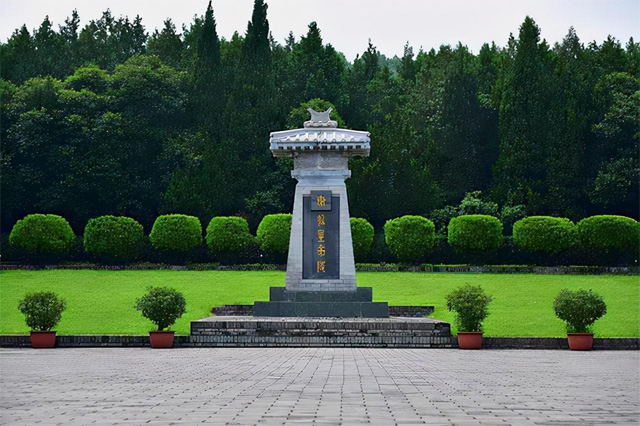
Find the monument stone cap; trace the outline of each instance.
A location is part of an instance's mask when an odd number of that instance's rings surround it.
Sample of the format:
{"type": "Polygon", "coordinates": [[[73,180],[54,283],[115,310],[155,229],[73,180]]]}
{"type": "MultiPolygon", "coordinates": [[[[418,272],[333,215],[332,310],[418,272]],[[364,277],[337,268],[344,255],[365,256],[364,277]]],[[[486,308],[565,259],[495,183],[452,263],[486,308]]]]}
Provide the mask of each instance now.
{"type": "Polygon", "coordinates": [[[301,153],[328,152],[341,152],[345,156],[368,156],[370,151],[370,132],[338,128],[337,122],[329,118],[332,107],[323,112],[318,112],[308,107],[312,119],[304,122],[304,128],[272,132],[270,134],[270,149],[275,157],[291,156],[301,153]]]}

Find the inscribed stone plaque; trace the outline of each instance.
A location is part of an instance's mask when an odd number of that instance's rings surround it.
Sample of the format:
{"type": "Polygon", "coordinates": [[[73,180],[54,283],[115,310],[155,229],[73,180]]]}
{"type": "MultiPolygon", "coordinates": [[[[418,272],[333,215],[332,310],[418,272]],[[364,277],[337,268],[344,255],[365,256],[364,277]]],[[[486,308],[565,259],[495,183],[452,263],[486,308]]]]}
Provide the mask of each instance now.
{"type": "Polygon", "coordinates": [[[303,279],[339,279],[339,248],[340,235],[339,196],[332,196],[331,191],[312,191],[310,196],[303,196],[303,279]],[[318,200],[318,197],[325,197],[325,200],[318,200]]]}
{"type": "Polygon", "coordinates": [[[332,211],[332,195],[331,191],[310,191],[311,207],[311,211],[332,211]]]}

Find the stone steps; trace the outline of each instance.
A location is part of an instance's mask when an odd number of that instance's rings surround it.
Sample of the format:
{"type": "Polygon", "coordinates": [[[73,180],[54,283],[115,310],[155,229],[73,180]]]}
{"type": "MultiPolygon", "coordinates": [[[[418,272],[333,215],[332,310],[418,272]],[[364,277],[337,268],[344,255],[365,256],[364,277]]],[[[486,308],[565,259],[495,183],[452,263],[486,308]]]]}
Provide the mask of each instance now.
{"type": "Polygon", "coordinates": [[[451,347],[456,344],[450,333],[450,324],[429,318],[404,318],[400,317],[382,318],[288,318],[266,317],[210,317],[191,322],[191,332],[190,341],[194,346],[299,347],[354,347],[409,348],[451,347]]]}

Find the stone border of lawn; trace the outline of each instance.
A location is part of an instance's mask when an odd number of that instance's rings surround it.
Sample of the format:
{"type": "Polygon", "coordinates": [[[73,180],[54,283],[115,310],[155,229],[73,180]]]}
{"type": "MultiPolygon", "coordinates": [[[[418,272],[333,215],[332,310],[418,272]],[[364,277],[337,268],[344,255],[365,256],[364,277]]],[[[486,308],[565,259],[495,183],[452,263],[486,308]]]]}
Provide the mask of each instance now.
{"type": "MultiPolygon", "coordinates": [[[[60,348],[95,347],[149,347],[149,336],[99,335],[65,335],[57,337],[56,346],[60,348]]],[[[567,338],[562,337],[550,338],[528,337],[484,337],[483,342],[483,348],[489,350],[512,349],[568,350],[567,338]]],[[[640,350],[640,338],[595,338],[593,350],[640,350]]],[[[27,348],[31,347],[29,335],[0,335],[0,348],[27,348]]],[[[318,345],[275,345],[265,342],[261,344],[228,344],[224,347],[265,347],[269,346],[292,347],[318,347],[318,345]]],[[[174,347],[196,347],[190,336],[175,336],[174,347]]],[[[451,344],[448,348],[458,348],[457,337],[451,337],[451,344]]],[[[207,347],[207,343],[198,343],[197,347],[207,347]]],[[[351,347],[347,343],[340,347],[351,347]]],[[[210,347],[220,347],[215,344],[210,347]]]]}
{"type": "MultiPolygon", "coordinates": [[[[558,275],[566,274],[571,275],[598,275],[602,274],[625,275],[640,275],[640,267],[635,266],[619,267],[584,266],[538,266],[516,265],[486,265],[482,266],[466,265],[438,265],[424,264],[417,266],[412,266],[393,264],[356,264],[356,271],[361,272],[435,272],[458,273],[524,273],[558,275]]],[[[126,265],[104,265],[88,263],[45,265],[36,265],[13,263],[0,263],[0,270],[41,270],[60,269],[83,270],[179,270],[200,271],[212,270],[221,271],[286,271],[286,265],[270,264],[248,264],[236,265],[200,264],[177,265],[150,263],[145,263],[126,265]]]]}

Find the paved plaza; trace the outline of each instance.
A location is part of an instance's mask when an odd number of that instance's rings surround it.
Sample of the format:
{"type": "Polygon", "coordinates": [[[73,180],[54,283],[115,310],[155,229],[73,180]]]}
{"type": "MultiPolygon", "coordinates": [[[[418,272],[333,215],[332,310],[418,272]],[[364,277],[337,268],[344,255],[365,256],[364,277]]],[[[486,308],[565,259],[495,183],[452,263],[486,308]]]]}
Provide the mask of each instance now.
{"type": "Polygon", "coordinates": [[[586,353],[563,351],[469,351],[433,349],[355,349],[312,348],[268,349],[246,348],[154,350],[150,349],[84,348],[45,350],[19,349],[0,349],[1,384],[0,423],[29,425],[56,424],[219,424],[242,425],[310,424],[377,425],[411,424],[574,425],[640,424],[640,352],[597,351],[586,353]]]}

